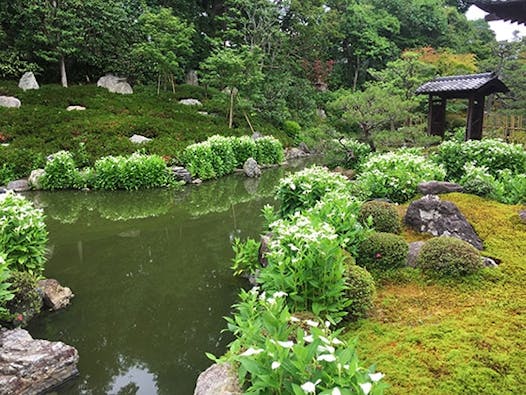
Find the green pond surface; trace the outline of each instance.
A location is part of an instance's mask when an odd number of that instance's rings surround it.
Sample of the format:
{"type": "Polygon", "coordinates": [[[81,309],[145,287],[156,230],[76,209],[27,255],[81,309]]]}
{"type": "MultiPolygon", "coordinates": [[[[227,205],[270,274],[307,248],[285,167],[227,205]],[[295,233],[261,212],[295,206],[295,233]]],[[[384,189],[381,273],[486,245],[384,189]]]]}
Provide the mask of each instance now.
{"type": "Polygon", "coordinates": [[[278,181],[284,174],[302,167],[301,163],[291,167],[266,170],[258,180],[236,175],[177,191],[163,190],[131,192],[69,192],[35,193],[27,195],[38,206],[44,208],[49,235],[50,256],[44,276],[56,279],[73,290],[75,296],[68,308],[59,312],[43,314],[32,322],[28,329],[33,337],[55,341],[62,341],[78,349],[80,357],[78,366],[80,375],[57,390],[58,394],[192,394],[198,374],[212,363],[204,352],[222,355],[231,339],[229,334],[220,332],[227,326],[223,317],[229,315],[240,288],[248,286],[246,280],[234,278],[230,267],[233,255],[231,244],[234,238],[258,237],[262,229],[261,207],[273,202],[272,195],[278,181]]]}

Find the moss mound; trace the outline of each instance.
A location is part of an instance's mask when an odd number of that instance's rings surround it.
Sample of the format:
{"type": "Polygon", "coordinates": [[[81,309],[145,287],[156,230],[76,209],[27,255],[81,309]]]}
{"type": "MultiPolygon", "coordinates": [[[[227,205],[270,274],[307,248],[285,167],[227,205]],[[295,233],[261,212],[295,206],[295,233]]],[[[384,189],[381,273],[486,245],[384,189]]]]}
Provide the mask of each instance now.
{"type": "Polygon", "coordinates": [[[395,207],[393,204],[387,202],[374,200],[364,203],[359,213],[359,220],[362,224],[366,224],[370,216],[372,219],[372,227],[377,231],[398,234],[401,232],[401,220],[395,207]]]}
{"type": "Polygon", "coordinates": [[[378,232],[371,235],[360,244],[356,260],[357,264],[370,270],[388,270],[404,266],[406,264],[408,252],[408,245],[401,236],[390,233],[378,232]]]}
{"type": "Polygon", "coordinates": [[[441,276],[449,276],[458,277],[468,275],[474,273],[483,267],[480,252],[468,243],[456,238],[443,236],[431,239],[424,244],[417,260],[417,266],[423,269],[425,272],[441,276]]]}
{"type": "Polygon", "coordinates": [[[373,302],[376,291],[373,277],[366,269],[359,266],[353,262],[348,265],[346,272],[346,296],[351,302],[351,303],[347,310],[349,314],[346,318],[353,321],[361,318],[365,318],[373,306],[373,302]]]}

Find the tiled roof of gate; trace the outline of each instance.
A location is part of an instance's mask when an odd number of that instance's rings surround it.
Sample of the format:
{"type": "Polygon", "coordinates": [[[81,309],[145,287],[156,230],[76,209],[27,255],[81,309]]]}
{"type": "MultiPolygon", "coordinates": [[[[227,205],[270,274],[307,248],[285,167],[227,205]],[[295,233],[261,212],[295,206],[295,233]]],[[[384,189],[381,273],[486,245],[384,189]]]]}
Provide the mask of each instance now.
{"type": "Polygon", "coordinates": [[[455,92],[456,91],[475,91],[494,79],[498,79],[494,73],[489,72],[489,73],[474,74],[468,75],[460,75],[443,77],[439,77],[420,86],[416,91],[417,94],[430,93],[455,92]]]}

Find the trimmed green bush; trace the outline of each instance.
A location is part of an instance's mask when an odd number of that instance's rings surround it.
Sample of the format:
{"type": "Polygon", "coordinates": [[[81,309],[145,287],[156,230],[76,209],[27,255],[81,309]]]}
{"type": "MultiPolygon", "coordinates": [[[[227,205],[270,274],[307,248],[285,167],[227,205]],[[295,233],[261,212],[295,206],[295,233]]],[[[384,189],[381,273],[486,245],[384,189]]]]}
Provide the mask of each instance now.
{"type": "Polygon", "coordinates": [[[241,168],[244,164],[247,159],[252,157],[252,158],[256,159],[257,155],[257,149],[256,142],[249,136],[242,136],[238,138],[232,138],[231,141],[232,149],[235,155],[236,159],[236,167],[241,168]]]}
{"type": "Polygon", "coordinates": [[[45,172],[40,181],[43,189],[49,190],[66,189],[72,189],[77,183],[79,179],[79,174],[75,162],[71,153],[66,151],[61,151],[52,155],[52,157],[46,164],[44,168],[45,172]]]}
{"type": "Polygon", "coordinates": [[[405,265],[407,261],[408,249],[408,245],[402,237],[391,233],[376,232],[372,234],[360,244],[356,258],[357,264],[370,270],[388,270],[398,268],[405,265]]]}
{"type": "Polygon", "coordinates": [[[363,224],[367,224],[370,216],[372,220],[372,228],[379,232],[399,234],[402,226],[400,217],[394,205],[384,201],[372,200],[374,201],[369,201],[363,204],[358,215],[359,221],[363,224]]]}
{"type": "Polygon", "coordinates": [[[256,162],[261,165],[266,165],[279,164],[283,162],[285,158],[283,146],[280,141],[275,138],[271,136],[265,136],[255,140],[257,151],[256,162]]]}
{"type": "Polygon", "coordinates": [[[21,196],[12,193],[8,193],[0,199],[0,249],[5,255],[5,259],[8,265],[11,270],[24,271],[39,275],[43,272],[45,260],[46,245],[48,238],[42,210],[34,208],[33,204],[21,196]]]}
{"type": "Polygon", "coordinates": [[[470,244],[457,238],[443,236],[428,240],[423,246],[417,259],[417,265],[425,272],[433,275],[457,277],[468,275],[474,273],[483,267],[481,256],[479,251],[470,244]]]}
{"type": "Polygon", "coordinates": [[[292,139],[295,140],[297,139],[301,131],[301,127],[296,121],[290,120],[284,121],[283,128],[283,129],[286,134],[292,139]]]}
{"type": "Polygon", "coordinates": [[[232,140],[236,138],[229,138],[221,136],[213,136],[206,140],[210,143],[210,147],[212,154],[212,162],[216,176],[219,177],[232,173],[236,166],[237,160],[232,147],[232,140]]]}
{"type": "Polygon", "coordinates": [[[39,313],[42,307],[42,298],[37,288],[38,276],[27,272],[21,272],[13,271],[9,279],[10,284],[10,290],[14,296],[11,300],[6,303],[6,308],[9,310],[10,320],[14,326],[25,326],[30,319],[35,315],[39,313]]]}
{"type": "Polygon", "coordinates": [[[346,319],[355,320],[366,317],[372,308],[376,290],[373,277],[366,269],[354,264],[353,260],[347,265],[346,276],[346,287],[345,296],[351,303],[347,309],[348,313],[349,313],[346,319]]]}

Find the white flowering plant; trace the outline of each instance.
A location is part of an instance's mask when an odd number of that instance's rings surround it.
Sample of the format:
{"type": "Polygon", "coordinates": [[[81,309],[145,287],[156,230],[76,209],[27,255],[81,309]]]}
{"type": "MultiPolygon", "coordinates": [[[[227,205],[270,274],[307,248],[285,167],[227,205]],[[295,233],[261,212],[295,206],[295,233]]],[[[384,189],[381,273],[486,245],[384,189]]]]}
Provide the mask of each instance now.
{"type": "Polygon", "coordinates": [[[369,158],[362,167],[362,171],[357,178],[357,183],[362,190],[371,198],[386,198],[398,203],[404,203],[416,194],[418,184],[425,181],[437,180],[438,181],[444,180],[446,173],[443,167],[435,163],[422,156],[407,152],[402,151],[400,152],[391,152],[379,155],[371,156],[369,158]]]}
{"type": "Polygon", "coordinates": [[[334,228],[318,218],[306,216],[297,212],[287,219],[276,221],[270,225],[270,230],[273,235],[266,256],[268,263],[267,267],[263,268],[258,279],[263,289],[268,291],[278,289],[288,293],[287,300],[291,309],[295,311],[310,311],[319,316],[325,316],[336,322],[342,318],[349,303],[345,296],[345,256],[334,228]]]}
{"type": "Polygon", "coordinates": [[[44,215],[41,209],[37,209],[26,199],[22,196],[12,193],[8,193],[0,199],[0,251],[5,254],[5,261],[11,270],[24,271],[39,275],[43,273],[45,261],[46,246],[48,239],[48,235],[44,221],[44,215]]]}
{"type": "Polygon", "coordinates": [[[312,166],[280,180],[279,186],[275,196],[280,204],[280,213],[283,217],[296,211],[307,209],[313,207],[323,196],[329,192],[339,192],[348,191],[350,187],[349,181],[341,175],[331,172],[326,168],[317,166],[312,166]]]}
{"type": "Polygon", "coordinates": [[[230,345],[229,352],[221,359],[235,363],[238,367],[239,375],[245,394],[293,394],[297,395],[314,394],[329,395],[372,394],[377,395],[382,394],[386,386],[382,373],[374,373],[374,367],[366,368],[361,367],[355,348],[355,341],[349,343],[339,337],[340,331],[332,331],[330,323],[311,319],[302,319],[290,313],[285,300],[287,295],[284,291],[261,293],[256,287],[250,291],[241,291],[241,302],[235,305],[236,313],[233,318],[228,319],[228,330],[237,337],[230,345]]]}
{"type": "Polygon", "coordinates": [[[80,177],[80,175],[72,155],[69,151],[59,151],[51,156],[47,162],[45,168],[45,172],[40,181],[43,189],[51,190],[64,189],[69,189],[74,188],[80,177]]]}

